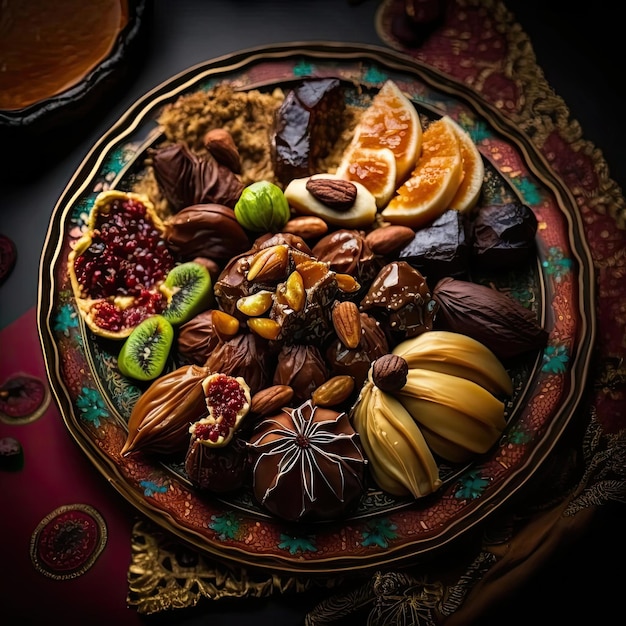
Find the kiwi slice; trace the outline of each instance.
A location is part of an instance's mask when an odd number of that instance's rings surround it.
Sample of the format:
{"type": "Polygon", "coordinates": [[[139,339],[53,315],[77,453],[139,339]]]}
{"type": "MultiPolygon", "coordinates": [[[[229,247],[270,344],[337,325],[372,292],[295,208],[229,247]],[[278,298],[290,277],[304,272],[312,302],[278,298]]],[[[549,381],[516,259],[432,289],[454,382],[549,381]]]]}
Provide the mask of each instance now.
{"type": "Polygon", "coordinates": [[[122,346],[118,358],[118,365],[120,372],[126,376],[143,381],[153,380],[161,374],[165,366],[173,342],[174,332],[172,324],[164,317],[160,315],[155,315],[145,319],[135,327],[122,346]]]}
{"type": "Polygon", "coordinates": [[[170,270],[161,288],[168,298],[168,304],[162,315],[173,325],[181,325],[199,313],[208,308],[211,303],[213,294],[211,277],[207,267],[194,261],[190,261],[176,266],[170,270]]]}

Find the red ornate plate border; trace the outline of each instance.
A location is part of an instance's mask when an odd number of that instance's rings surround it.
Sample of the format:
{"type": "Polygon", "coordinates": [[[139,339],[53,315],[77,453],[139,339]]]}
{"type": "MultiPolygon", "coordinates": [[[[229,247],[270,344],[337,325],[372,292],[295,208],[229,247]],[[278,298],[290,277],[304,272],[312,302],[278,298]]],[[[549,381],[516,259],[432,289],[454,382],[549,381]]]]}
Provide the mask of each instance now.
{"type": "Polygon", "coordinates": [[[461,538],[510,498],[535,474],[574,417],[585,387],[596,332],[593,265],[574,198],[526,136],[472,90],[433,68],[382,47],[325,43],[298,43],[249,49],[192,67],[143,96],[93,147],[55,206],[41,258],[38,311],[40,336],[51,386],[68,430],[99,471],[141,512],[195,547],[220,560],[280,571],[313,574],[377,568],[427,556],[461,538]],[[545,303],[542,320],[549,331],[549,344],[538,358],[513,410],[515,418],[492,453],[451,478],[437,494],[409,505],[386,509],[383,513],[313,526],[291,525],[232,506],[222,500],[201,496],[166,468],[118,455],[127,434],[114,393],[104,393],[101,376],[88,346],[87,332],[73,308],[65,264],[70,245],[80,234],[80,216],[87,214],[97,192],[127,179],[140,151],[160,136],[156,121],[161,107],[183,94],[226,79],[242,90],[285,84],[306,75],[331,75],[375,88],[390,76],[418,103],[438,115],[449,114],[465,126],[484,131],[478,144],[480,151],[538,216],[538,267],[545,303]]]}

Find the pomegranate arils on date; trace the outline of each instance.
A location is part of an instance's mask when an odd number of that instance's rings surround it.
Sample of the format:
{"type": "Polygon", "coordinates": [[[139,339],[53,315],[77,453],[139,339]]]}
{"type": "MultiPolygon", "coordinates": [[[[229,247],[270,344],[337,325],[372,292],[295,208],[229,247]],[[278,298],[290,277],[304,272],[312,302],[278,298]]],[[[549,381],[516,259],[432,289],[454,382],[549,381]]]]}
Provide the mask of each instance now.
{"type": "Polygon", "coordinates": [[[161,313],[167,305],[167,301],[164,295],[159,292],[152,292],[143,289],[132,306],[125,309],[120,309],[112,302],[105,300],[96,303],[92,309],[92,314],[100,327],[107,330],[115,332],[119,331],[124,328],[133,327],[137,325],[150,315],[161,313]]]}
{"type": "Polygon", "coordinates": [[[238,415],[247,402],[244,390],[237,380],[229,376],[221,374],[214,378],[204,388],[207,407],[209,408],[211,416],[215,419],[214,423],[207,423],[197,424],[194,434],[197,438],[215,442],[221,437],[226,437],[236,425],[238,415]]]}

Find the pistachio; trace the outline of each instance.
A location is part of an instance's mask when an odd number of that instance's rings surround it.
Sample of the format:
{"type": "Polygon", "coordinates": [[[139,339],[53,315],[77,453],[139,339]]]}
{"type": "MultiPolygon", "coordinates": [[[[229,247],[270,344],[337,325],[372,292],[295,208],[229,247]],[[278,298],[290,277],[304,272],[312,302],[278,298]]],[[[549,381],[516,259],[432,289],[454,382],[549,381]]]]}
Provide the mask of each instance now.
{"type": "Polygon", "coordinates": [[[244,188],[234,207],[234,211],[237,221],[247,230],[253,232],[279,232],[290,217],[290,210],[288,202],[281,188],[269,181],[262,180],[255,182],[244,188]]]}
{"type": "Polygon", "coordinates": [[[245,315],[252,317],[256,317],[262,315],[269,310],[273,302],[273,292],[266,290],[262,290],[255,293],[239,298],[236,304],[238,310],[245,315]]]}
{"type": "Polygon", "coordinates": [[[212,312],[212,323],[216,333],[222,341],[229,339],[236,335],[239,330],[239,321],[238,319],[218,309],[214,309],[212,312]]]}
{"type": "Polygon", "coordinates": [[[281,331],[281,327],[279,323],[274,320],[267,318],[257,317],[247,320],[248,327],[256,334],[264,339],[275,340],[279,338],[281,331]]]}
{"type": "Polygon", "coordinates": [[[302,276],[298,271],[294,271],[289,276],[286,282],[282,284],[277,288],[276,295],[278,301],[285,304],[295,312],[300,312],[304,307],[306,303],[306,293],[302,276]]]}

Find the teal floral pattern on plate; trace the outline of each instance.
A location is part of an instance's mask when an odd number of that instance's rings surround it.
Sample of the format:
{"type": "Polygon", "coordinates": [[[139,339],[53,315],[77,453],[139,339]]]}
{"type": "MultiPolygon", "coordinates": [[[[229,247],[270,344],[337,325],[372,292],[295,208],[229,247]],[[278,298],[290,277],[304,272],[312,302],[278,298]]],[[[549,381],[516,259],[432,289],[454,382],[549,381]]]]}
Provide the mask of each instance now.
{"type": "Polygon", "coordinates": [[[592,264],[572,198],[526,137],[471,91],[437,71],[393,52],[373,47],[287,44],[201,64],[157,88],[149,101],[138,102],[98,144],[63,195],[54,212],[43,258],[51,268],[41,287],[40,326],[44,351],[53,372],[51,378],[67,427],[98,468],[135,507],[207,554],[242,564],[279,571],[320,573],[372,568],[426,554],[473,528],[531,476],[575,414],[589,362],[594,331],[592,264]],[[129,416],[143,388],[118,374],[116,346],[91,336],[77,314],[65,263],[70,249],[86,229],[90,207],[100,190],[114,188],[130,190],[145,169],[145,152],[160,140],[157,121],[162,108],[184,94],[207,90],[222,80],[240,89],[273,89],[309,76],[337,76],[345,82],[347,101],[357,104],[391,78],[405,91],[424,120],[450,115],[471,134],[487,166],[482,201],[496,203],[518,199],[529,205],[538,217],[537,262],[527,269],[495,275],[476,276],[475,280],[498,287],[535,312],[549,332],[549,342],[542,354],[532,354],[510,367],[515,393],[506,406],[507,428],[498,444],[480,460],[462,467],[440,466],[444,484],[436,494],[420,501],[393,497],[371,488],[354,514],[336,522],[301,525],[287,525],[260,510],[248,491],[216,497],[194,491],[180,464],[120,456],[129,416]]]}

